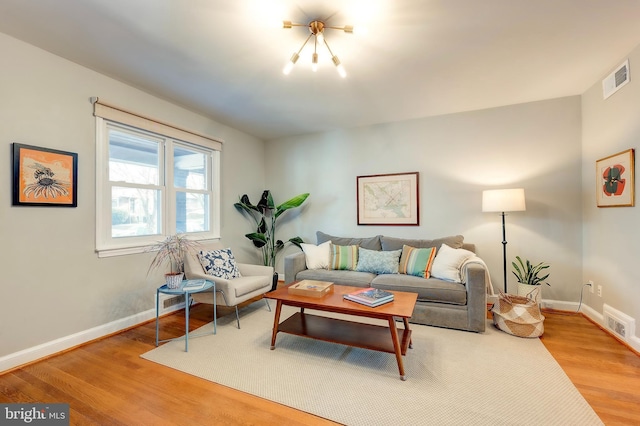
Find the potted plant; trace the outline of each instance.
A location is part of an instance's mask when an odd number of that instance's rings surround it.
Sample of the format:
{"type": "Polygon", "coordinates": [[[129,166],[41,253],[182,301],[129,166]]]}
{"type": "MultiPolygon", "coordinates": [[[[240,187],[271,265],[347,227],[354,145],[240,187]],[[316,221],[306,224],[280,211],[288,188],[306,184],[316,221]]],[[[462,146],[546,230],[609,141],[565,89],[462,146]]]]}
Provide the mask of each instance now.
{"type": "MultiPolygon", "coordinates": [[[[300,194],[281,204],[277,205],[275,203],[270,190],[264,190],[259,202],[255,205],[250,202],[249,197],[245,194],[240,197],[240,201],[233,205],[240,211],[253,219],[256,225],[256,231],[245,235],[254,245],[262,251],[263,264],[266,266],[271,266],[275,269],[277,253],[284,248],[285,242],[276,238],[276,224],[278,219],[285,211],[299,207],[302,205],[309,195],[309,193],[300,194]]],[[[295,237],[285,241],[300,247],[300,244],[304,242],[300,237],[295,237]]],[[[278,276],[277,272],[274,272],[274,278],[272,288],[273,291],[277,286],[278,276]]]]}
{"type": "Polygon", "coordinates": [[[546,280],[550,274],[543,275],[546,269],[547,269],[551,266],[542,262],[535,265],[528,260],[524,261],[518,256],[516,256],[517,263],[512,261],[513,270],[512,273],[516,276],[518,284],[518,295],[523,296],[528,296],[535,290],[535,300],[539,305],[541,298],[541,285],[544,284],[550,285],[546,280]]]}
{"type": "Polygon", "coordinates": [[[168,263],[171,271],[165,274],[167,287],[172,288],[178,288],[183,280],[184,274],[184,259],[187,254],[195,250],[199,244],[196,241],[190,240],[184,235],[175,234],[167,237],[166,239],[155,244],[148,250],[157,252],[150,265],[147,273],[168,263]]]}

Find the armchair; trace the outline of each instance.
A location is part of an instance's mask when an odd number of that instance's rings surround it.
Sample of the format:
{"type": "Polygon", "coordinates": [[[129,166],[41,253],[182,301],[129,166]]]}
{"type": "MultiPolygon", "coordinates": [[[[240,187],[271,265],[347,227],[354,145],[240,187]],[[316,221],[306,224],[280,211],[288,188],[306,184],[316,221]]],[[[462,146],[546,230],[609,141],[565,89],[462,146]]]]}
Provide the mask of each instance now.
{"type": "MultiPolygon", "coordinates": [[[[214,281],[216,285],[216,291],[220,292],[222,296],[216,298],[216,304],[235,308],[237,327],[240,328],[238,309],[237,305],[245,301],[265,293],[271,290],[273,280],[274,268],[267,266],[249,264],[236,262],[241,275],[241,277],[230,279],[225,279],[206,274],[196,255],[186,256],[184,268],[187,279],[203,279],[214,281]]],[[[213,304],[213,291],[192,294],[193,300],[199,303],[206,303],[213,304]]],[[[200,247],[200,250],[205,251],[221,249],[226,247],[219,243],[211,243],[200,247]]],[[[271,310],[267,299],[263,299],[265,302],[269,311],[271,310]]]]}

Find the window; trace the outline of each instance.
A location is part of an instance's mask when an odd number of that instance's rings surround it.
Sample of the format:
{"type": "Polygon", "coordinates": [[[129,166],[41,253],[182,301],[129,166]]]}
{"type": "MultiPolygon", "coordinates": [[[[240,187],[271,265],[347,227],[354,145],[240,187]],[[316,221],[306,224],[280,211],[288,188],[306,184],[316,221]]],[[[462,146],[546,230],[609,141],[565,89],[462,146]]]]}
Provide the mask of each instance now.
{"type": "Polygon", "coordinates": [[[176,234],[186,234],[196,239],[219,238],[219,157],[221,145],[218,140],[211,143],[209,139],[135,115],[95,102],[97,126],[97,188],[96,195],[97,251],[101,257],[138,252],[169,235],[176,234]]]}

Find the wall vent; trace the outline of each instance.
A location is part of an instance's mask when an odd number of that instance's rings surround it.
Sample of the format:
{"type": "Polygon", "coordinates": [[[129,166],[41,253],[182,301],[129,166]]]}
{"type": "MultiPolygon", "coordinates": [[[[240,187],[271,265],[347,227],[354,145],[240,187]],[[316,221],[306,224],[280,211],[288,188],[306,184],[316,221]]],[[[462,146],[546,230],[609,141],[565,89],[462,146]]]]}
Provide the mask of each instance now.
{"type": "Polygon", "coordinates": [[[630,81],[629,68],[629,63],[628,59],[618,67],[608,76],[602,81],[603,91],[603,99],[606,99],[616,92],[630,81]]]}
{"type": "MultiPolygon", "coordinates": [[[[173,295],[160,294],[160,314],[184,308],[185,304],[185,299],[184,295],[172,296],[173,295]]],[[[154,296],[154,308],[155,306],[155,294],[154,296]]]]}
{"type": "Polygon", "coordinates": [[[635,320],[631,317],[617,310],[606,304],[604,304],[603,310],[604,322],[604,326],[609,330],[617,337],[628,342],[631,336],[635,335],[635,320]]]}

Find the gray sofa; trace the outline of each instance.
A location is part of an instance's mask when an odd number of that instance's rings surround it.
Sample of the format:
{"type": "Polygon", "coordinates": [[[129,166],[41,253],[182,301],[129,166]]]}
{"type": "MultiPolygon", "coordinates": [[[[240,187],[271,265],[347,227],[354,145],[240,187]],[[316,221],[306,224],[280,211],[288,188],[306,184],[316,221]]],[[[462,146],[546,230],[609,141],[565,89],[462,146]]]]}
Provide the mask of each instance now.
{"type": "MultiPolygon", "coordinates": [[[[360,287],[372,287],[387,290],[418,292],[417,304],[409,322],[476,332],[484,332],[486,323],[486,304],[487,298],[486,283],[487,275],[483,262],[468,262],[461,271],[463,283],[447,281],[432,277],[427,279],[415,276],[402,274],[379,274],[347,270],[321,269],[307,269],[304,252],[300,252],[284,257],[285,284],[305,279],[327,281],[339,284],[360,287]]],[[[443,243],[454,249],[461,248],[475,252],[474,244],[465,244],[461,235],[431,240],[403,239],[379,235],[371,238],[347,238],[333,236],[317,231],[317,245],[330,240],[332,244],[344,246],[354,245],[371,250],[400,250],[405,245],[421,248],[435,247],[439,250],[443,243]]]]}

